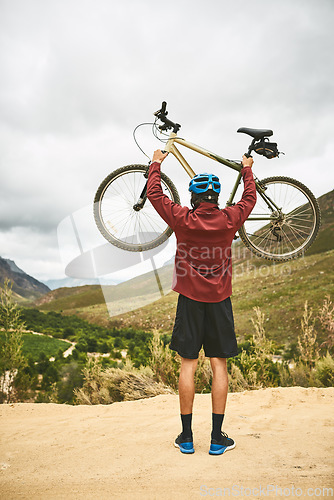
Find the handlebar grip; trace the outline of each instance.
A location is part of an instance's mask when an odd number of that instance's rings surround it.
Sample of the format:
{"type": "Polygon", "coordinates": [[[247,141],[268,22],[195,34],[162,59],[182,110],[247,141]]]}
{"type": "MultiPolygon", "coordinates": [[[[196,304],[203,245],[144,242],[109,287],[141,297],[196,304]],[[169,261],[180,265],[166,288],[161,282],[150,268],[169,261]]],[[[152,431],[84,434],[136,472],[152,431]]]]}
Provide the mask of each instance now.
{"type": "Polygon", "coordinates": [[[245,158],[252,158],[252,155],[248,154],[250,153],[245,153],[243,154],[247,157],[245,158]]]}
{"type": "Polygon", "coordinates": [[[163,101],[162,104],[161,111],[164,115],[165,114],[167,105],[167,102],[163,101]]]}

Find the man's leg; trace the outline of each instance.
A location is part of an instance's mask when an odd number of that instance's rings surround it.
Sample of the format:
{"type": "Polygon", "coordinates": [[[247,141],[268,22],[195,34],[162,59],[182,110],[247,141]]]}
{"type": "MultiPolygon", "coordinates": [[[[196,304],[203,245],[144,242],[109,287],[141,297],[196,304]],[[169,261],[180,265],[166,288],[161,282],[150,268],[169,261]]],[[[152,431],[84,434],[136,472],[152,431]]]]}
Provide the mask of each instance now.
{"type": "Polygon", "coordinates": [[[209,454],[218,455],[222,454],[226,451],[235,447],[235,442],[225,434],[220,433],[224,417],[228,390],[228,385],[227,362],[226,358],[211,357],[210,361],[213,373],[212,386],[212,390],[211,394],[212,398],[212,423],[211,444],[209,454]]]}
{"type": "Polygon", "coordinates": [[[195,392],[194,375],[197,367],[198,359],[189,359],[181,357],[181,366],[179,380],[179,397],[182,426],[182,431],[175,441],[175,446],[179,448],[182,453],[194,453],[192,430],[191,426],[192,422],[192,411],[195,392]]]}
{"type": "Polygon", "coordinates": [[[179,393],[180,411],[181,415],[188,414],[192,413],[193,404],[195,392],[195,388],[194,377],[196,369],[198,363],[198,359],[189,359],[181,357],[181,366],[179,378],[179,393]]]}
{"type": "Polygon", "coordinates": [[[226,403],[228,391],[228,381],[227,366],[227,362],[226,358],[211,357],[210,360],[212,371],[213,371],[212,388],[211,394],[212,398],[212,413],[217,414],[224,414],[225,412],[226,403]]]}

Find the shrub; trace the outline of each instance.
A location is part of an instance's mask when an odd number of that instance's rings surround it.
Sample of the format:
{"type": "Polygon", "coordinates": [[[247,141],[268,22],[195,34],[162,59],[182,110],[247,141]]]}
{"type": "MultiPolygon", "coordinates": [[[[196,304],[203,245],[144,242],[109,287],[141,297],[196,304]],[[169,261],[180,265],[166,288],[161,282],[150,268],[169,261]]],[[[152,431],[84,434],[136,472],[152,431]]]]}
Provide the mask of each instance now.
{"type": "Polygon", "coordinates": [[[174,391],[160,383],[154,381],[152,371],[147,367],[138,370],[134,369],[131,363],[127,361],[123,369],[117,368],[110,368],[103,370],[100,364],[96,360],[89,363],[84,370],[84,383],[82,388],[74,390],[77,404],[110,404],[114,402],[134,400],[151,397],[155,396],[159,394],[171,393],[174,391]]]}
{"type": "Polygon", "coordinates": [[[232,392],[238,392],[246,390],[250,388],[248,383],[245,379],[239,367],[233,363],[232,363],[230,368],[230,372],[228,373],[229,387],[229,391],[232,392]]]}
{"type": "Polygon", "coordinates": [[[62,403],[73,403],[75,396],[75,391],[81,387],[83,383],[82,365],[81,365],[75,361],[71,361],[70,363],[62,366],[59,373],[60,380],[57,382],[55,387],[56,391],[56,398],[57,402],[62,403]]]}
{"type": "Polygon", "coordinates": [[[306,300],[304,307],[304,311],[303,316],[301,320],[301,326],[302,332],[300,336],[298,336],[298,347],[300,354],[300,361],[306,364],[311,368],[319,357],[319,350],[317,344],[317,334],[314,328],[314,320],[312,317],[312,309],[308,309],[308,303],[306,300]]]}
{"type": "Polygon", "coordinates": [[[315,375],[317,379],[323,386],[328,387],[334,385],[334,360],[328,351],[326,356],[317,360],[315,364],[315,375]]]}
{"type": "Polygon", "coordinates": [[[322,343],[320,347],[324,347],[330,351],[333,349],[334,345],[334,307],[332,302],[329,296],[327,296],[324,301],[322,307],[319,312],[319,317],[321,324],[327,332],[327,340],[322,343]]]}
{"type": "Polygon", "coordinates": [[[264,326],[264,315],[258,307],[254,307],[255,316],[252,321],[255,331],[251,340],[243,346],[240,354],[230,362],[229,379],[229,386],[231,391],[235,390],[256,389],[263,387],[276,386],[279,382],[279,372],[277,366],[272,360],[272,355],[274,351],[274,347],[273,342],[266,337],[264,326]]]}
{"type": "Polygon", "coordinates": [[[166,346],[164,344],[160,337],[159,333],[155,330],[150,346],[150,350],[151,356],[149,362],[149,366],[152,370],[155,381],[162,383],[171,387],[177,391],[180,366],[180,357],[173,352],[166,346]]]}
{"type": "Polygon", "coordinates": [[[1,402],[9,402],[15,399],[15,380],[19,372],[25,367],[27,363],[22,353],[23,342],[22,337],[22,333],[25,325],[21,317],[21,312],[14,300],[13,301],[12,286],[10,280],[6,279],[3,288],[0,289],[0,327],[4,332],[3,339],[0,344],[0,398],[1,402]]]}
{"type": "Polygon", "coordinates": [[[195,391],[198,393],[205,393],[211,391],[212,377],[212,371],[210,362],[205,356],[205,355],[202,349],[199,354],[198,363],[194,378],[195,384],[195,391]]]}

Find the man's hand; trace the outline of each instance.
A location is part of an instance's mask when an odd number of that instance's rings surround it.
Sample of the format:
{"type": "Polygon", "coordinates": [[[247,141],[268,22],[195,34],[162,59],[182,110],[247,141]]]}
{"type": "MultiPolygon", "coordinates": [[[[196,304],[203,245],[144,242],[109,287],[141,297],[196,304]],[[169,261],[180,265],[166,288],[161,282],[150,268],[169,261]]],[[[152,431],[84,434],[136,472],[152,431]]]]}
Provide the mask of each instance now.
{"type": "Polygon", "coordinates": [[[243,167],[252,167],[252,166],[254,162],[253,158],[252,157],[248,158],[244,155],[243,155],[242,159],[242,163],[243,167]]]}
{"type": "Polygon", "coordinates": [[[152,162],[152,163],[157,162],[161,163],[166,157],[168,154],[168,152],[164,153],[163,154],[161,150],[156,150],[153,155],[152,162]]]}

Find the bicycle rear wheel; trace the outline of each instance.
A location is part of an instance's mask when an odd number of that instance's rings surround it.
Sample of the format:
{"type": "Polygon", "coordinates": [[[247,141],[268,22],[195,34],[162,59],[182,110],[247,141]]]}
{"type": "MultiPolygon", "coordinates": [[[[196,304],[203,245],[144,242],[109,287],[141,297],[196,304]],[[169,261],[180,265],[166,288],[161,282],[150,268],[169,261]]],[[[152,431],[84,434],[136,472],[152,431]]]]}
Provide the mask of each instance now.
{"type": "Polygon", "coordinates": [[[264,199],[258,191],[256,204],[249,217],[239,231],[240,238],[246,246],[258,256],[277,261],[286,261],[300,256],[314,241],[319,230],[321,217],[318,202],[310,190],[299,181],[286,177],[269,177],[259,183],[265,188],[264,199]],[[276,205],[274,207],[270,200],[276,205]]]}
{"type": "MultiPolygon", "coordinates": [[[[138,201],[147,180],[145,176],[149,167],[145,165],[135,165],[119,168],[106,177],[97,190],[94,201],[94,215],[97,226],[101,233],[109,242],[118,247],[130,251],[143,251],[153,249],[166,241],[173,231],[158,214],[148,199],[146,199],[144,207],[137,212],[133,207],[138,201]]],[[[180,199],[174,183],[161,171],[161,185],[164,193],[173,201],[179,204],[180,199]]]]}

